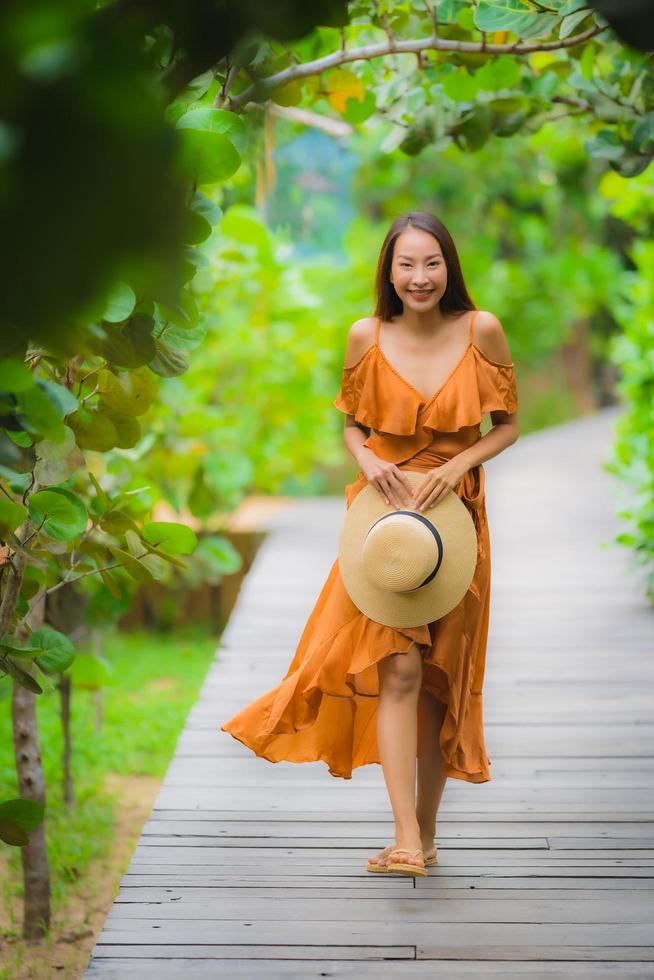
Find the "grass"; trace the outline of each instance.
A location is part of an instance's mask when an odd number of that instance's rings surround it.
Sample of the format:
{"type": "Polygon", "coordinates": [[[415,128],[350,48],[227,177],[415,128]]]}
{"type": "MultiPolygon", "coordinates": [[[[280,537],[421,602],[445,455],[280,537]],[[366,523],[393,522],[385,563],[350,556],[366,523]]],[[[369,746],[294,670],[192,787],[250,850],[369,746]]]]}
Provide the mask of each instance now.
{"type": "MultiPolygon", "coordinates": [[[[104,654],[111,667],[111,676],[100,693],[73,687],[71,708],[73,784],[76,802],[70,807],[63,802],[62,771],[62,739],[59,692],[53,688],[37,698],[38,723],[47,794],[45,825],[51,876],[53,914],[70,899],[93,870],[94,874],[113,850],[121,785],[137,786],[141,777],[151,794],[165,774],[187,715],[196,700],[219,640],[204,629],[191,627],[167,633],[139,631],[107,634],[103,641],[104,654]],[[100,699],[102,712],[100,723],[97,714],[100,699]]],[[[0,844],[3,907],[1,921],[5,950],[7,942],[19,945],[23,883],[19,849],[0,844]]],[[[5,679],[0,690],[0,800],[18,796],[12,740],[10,682],[5,679]]],[[[17,972],[5,973],[0,965],[0,978],[17,977],[17,972]]],[[[0,964],[6,963],[6,955],[1,955],[0,964]]],[[[141,826],[134,828],[136,838],[141,826]]]]}

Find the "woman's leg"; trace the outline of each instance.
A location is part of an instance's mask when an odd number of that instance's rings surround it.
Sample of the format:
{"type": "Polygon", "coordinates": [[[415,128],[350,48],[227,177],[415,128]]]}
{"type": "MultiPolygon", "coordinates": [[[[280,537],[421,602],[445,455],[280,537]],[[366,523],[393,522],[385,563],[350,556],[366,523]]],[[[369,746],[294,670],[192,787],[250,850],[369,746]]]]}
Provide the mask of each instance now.
{"type": "Polygon", "coordinates": [[[447,706],[423,689],[420,693],[418,705],[417,779],[418,783],[416,814],[420,829],[421,843],[426,858],[435,854],[434,840],[436,831],[436,817],[447,777],[444,773],[444,762],[439,743],[439,735],[447,706]]]}
{"type": "Polygon", "coordinates": [[[415,850],[421,847],[421,835],[416,813],[416,768],[418,733],[417,706],[422,680],[422,660],[420,649],[413,643],[408,653],[391,654],[378,664],[380,689],[377,724],[377,738],[380,759],[394,817],[397,846],[404,849],[415,850]]]}

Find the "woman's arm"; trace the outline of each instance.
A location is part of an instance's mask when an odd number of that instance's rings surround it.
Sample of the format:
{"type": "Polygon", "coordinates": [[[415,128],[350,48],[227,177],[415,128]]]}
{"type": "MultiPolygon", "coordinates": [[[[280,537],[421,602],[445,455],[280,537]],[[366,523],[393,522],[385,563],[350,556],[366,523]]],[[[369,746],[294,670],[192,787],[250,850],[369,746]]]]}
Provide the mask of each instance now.
{"type": "MultiPolygon", "coordinates": [[[[517,440],[520,434],[518,415],[517,411],[510,414],[502,410],[493,410],[490,414],[493,427],[472,446],[458,454],[458,457],[469,469],[497,455],[517,440]]],[[[491,312],[479,311],[475,320],[475,343],[490,360],[503,364],[512,364],[512,357],[508,342],[500,322],[491,312]]]]}

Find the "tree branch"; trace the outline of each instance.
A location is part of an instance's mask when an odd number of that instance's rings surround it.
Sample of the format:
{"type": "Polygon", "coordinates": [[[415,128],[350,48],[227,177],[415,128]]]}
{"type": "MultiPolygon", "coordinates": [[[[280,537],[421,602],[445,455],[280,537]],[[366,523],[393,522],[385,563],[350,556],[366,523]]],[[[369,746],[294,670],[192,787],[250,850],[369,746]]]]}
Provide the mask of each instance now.
{"type": "Polygon", "coordinates": [[[382,57],[392,54],[410,54],[415,56],[425,51],[449,51],[463,53],[481,53],[493,55],[510,54],[527,54],[532,52],[562,50],[585,42],[609,28],[595,26],[582,33],[554,41],[529,44],[521,42],[497,44],[462,41],[441,38],[434,35],[427,38],[405,40],[395,39],[346,50],[339,50],[314,61],[291,66],[275,74],[261,78],[254,84],[228,101],[227,109],[236,112],[240,111],[252,101],[255,93],[261,98],[265,93],[299,79],[303,79],[352,62],[382,57]]]}

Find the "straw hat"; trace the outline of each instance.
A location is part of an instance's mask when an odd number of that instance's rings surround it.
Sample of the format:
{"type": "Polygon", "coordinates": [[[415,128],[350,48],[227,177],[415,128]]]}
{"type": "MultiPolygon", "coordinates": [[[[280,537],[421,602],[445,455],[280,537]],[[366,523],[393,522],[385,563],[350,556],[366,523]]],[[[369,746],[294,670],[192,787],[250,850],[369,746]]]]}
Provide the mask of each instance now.
{"type": "MultiPolygon", "coordinates": [[[[414,509],[398,510],[385,502],[375,487],[368,483],[357,495],[347,510],[339,541],[339,566],[345,589],[356,606],[371,619],[383,625],[394,627],[415,627],[440,619],[458,604],[469,588],[477,562],[477,535],[471,515],[456,493],[451,491],[435,505],[420,512],[414,509]]],[[[426,475],[420,472],[405,470],[415,496],[426,475]]]]}

